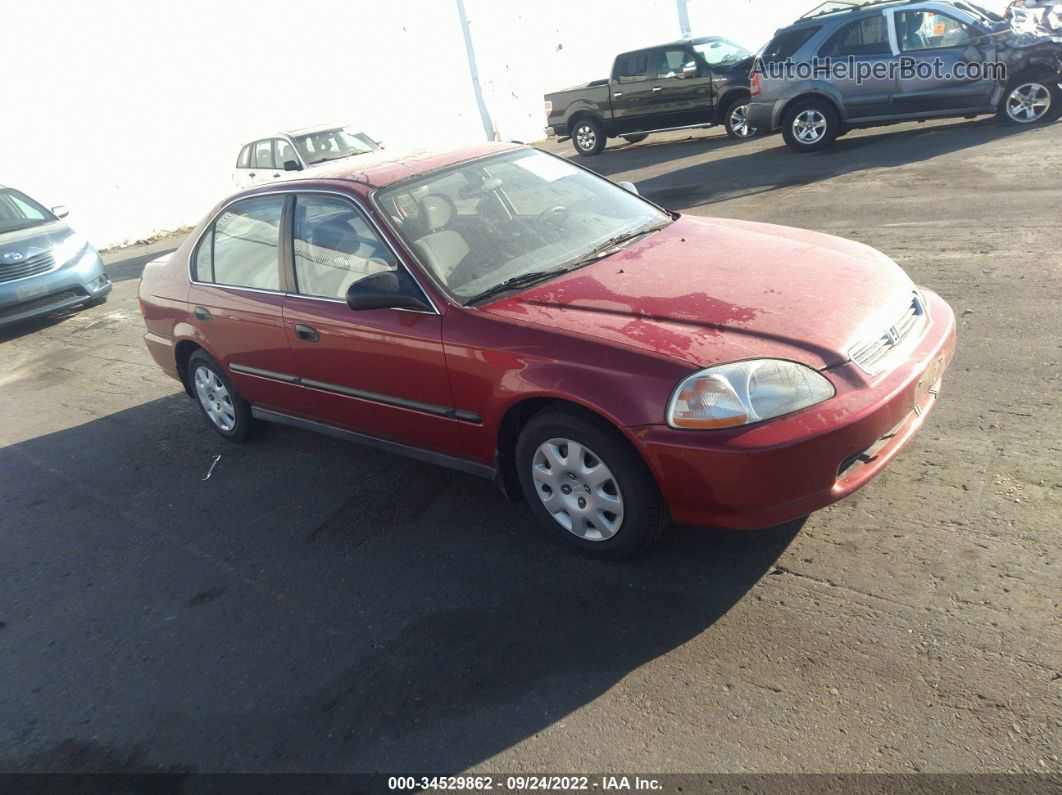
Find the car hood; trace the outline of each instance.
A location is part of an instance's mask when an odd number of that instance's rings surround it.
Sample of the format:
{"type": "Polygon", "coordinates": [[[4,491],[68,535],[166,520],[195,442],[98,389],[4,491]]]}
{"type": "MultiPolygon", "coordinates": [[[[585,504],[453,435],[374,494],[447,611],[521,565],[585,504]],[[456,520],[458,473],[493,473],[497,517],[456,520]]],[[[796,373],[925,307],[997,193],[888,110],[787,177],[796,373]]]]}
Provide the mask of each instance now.
{"type": "Polygon", "coordinates": [[[643,350],[698,366],[748,358],[773,357],[795,360],[819,369],[847,362],[852,346],[887,329],[911,303],[914,286],[908,276],[885,255],[860,243],[806,230],[733,220],[682,217],[664,229],[607,258],[482,308],[485,312],[643,350]]]}
{"type": "Polygon", "coordinates": [[[58,220],[24,229],[7,232],[0,234],[0,265],[23,260],[47,251],[75,233],[65,222],[58,220]],[[8,253],[15,257],[7,257],[8,253]]]}

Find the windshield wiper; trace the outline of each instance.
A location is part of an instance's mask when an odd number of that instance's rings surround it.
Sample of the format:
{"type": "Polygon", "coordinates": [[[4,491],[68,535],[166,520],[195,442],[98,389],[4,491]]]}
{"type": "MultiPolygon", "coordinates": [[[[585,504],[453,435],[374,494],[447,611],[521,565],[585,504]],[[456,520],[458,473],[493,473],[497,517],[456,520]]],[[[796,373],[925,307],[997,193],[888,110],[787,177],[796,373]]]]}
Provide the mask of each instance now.
{"type": "Polygon", "coordinates": [[[478,294],[466,301],[466,305],[473,305],[502,293],[529,286],[566,272],[571,269],[566,266],[547,270],[534,271],[507,279],[478,294]]]}
{"type": "Polygon", "coordinates": [[[669,221],[633,231],[620,234],[606,240],[594,248],[585,256],[569,264],[566,269],[572,269],[586,265],[615,253],[624,244],[651,233],[657,231],[671,223],[670,219],[669,221]]]}

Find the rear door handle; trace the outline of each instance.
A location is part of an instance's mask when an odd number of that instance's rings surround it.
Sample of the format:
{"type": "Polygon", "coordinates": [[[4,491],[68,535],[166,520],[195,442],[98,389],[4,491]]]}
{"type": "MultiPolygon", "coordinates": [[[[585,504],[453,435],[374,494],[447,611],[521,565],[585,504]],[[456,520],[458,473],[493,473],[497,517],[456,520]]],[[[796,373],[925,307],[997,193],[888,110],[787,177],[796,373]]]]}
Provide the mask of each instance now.
{"type": "Polygon", "coordinates": [[[614,92],[613,95],[613,97],[621,97],[623,96],[623,92],[614,92]]]}
{"type": "Polygon", "coordinates": [[[210,322],[212,318],[211,313],[205,307],[199,306],[194,307],[194,313],[196,318],[204,322],[210,322]]]}
{"type": "Polygon", "coordinates": [[[301,323],[296,323],[294,327],[296,336],[300,339],[310,342],[315,342],[319,340],[319,335],[317,330],[313,327],[307,324],[301,323]]]}
{"type": "Polygon", "coordinates": [[[254,172],[251,172],[247,175],[252,178],[253,178],[256,176],[254,172]]]}
{"type": "Polygon", "coordinates": [[[654,93],[658,92],[662,90],[662,87],[658,86],[655,86],[651,89],[653,93],[654,93]]]}

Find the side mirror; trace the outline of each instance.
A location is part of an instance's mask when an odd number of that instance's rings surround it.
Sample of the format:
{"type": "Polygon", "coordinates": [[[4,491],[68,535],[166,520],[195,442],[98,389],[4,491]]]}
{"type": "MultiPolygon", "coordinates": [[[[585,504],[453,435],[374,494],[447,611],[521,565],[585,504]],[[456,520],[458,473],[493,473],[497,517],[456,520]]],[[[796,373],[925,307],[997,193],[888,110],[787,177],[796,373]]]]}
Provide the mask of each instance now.
{"type": "Polygon", "coordinates": [[[413,287],[408,277],[402,278],[394,271],[383,271],[368,276],[353,283],[348,289],[346,297],[347,304],[353,311],[360,311],[376,309],[402,309],[425,310],[431,309],[413,287]]]}
{"type": "Polygon", "coordinates": [[[302,166],[295,160],[286,160],[283,164],[283,171],[302,171],[302,166]]]}
{"type": "Polygon", "coordinates": [[[641,196],[635,184],[631,182],[627,181],[622,181],[617,183],[618,186],[628,191],[629,192],[641,196]]]}
{"type": "Polygon", "coordinates": [[[698,77],[698,66],[694,63],[688,63],[683,66],[681,77],[686,78],[698,77]]]}
{"type": "Polygon", "coordinates": [[[64,218],[68,216],[69,212],[68,208],[64,205],[58,205],[51,208],[52,214],[59,218],[64,218]]]}

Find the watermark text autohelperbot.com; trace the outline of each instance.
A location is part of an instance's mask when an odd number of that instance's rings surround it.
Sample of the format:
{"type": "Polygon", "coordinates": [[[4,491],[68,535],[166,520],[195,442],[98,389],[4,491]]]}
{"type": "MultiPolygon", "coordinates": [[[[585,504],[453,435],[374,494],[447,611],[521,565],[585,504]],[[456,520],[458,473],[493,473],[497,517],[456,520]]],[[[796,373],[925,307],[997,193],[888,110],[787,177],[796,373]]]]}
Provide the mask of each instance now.
{"type": "Polygon", "coordinates": [[[789,59],[770,62],[757,61],[752,71],[763,79],[788,81],[801,80],[853,80],[858,84],[869,81],[889,80],[912,81],[924,80],[959,81],[992,80],[1006,82],[1006,63],[987,61],[945,61],[938,57],[922,59],[906,56],[875,61],[859,60],[852,56],[838,58],[817,56],[808,61],[794,61],[789,59]]]}

